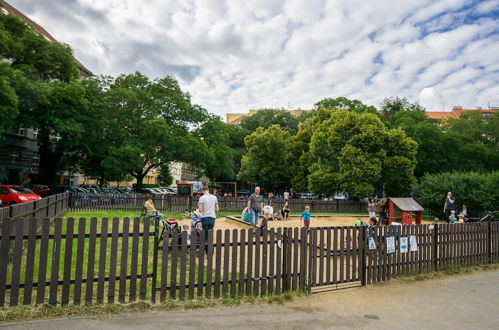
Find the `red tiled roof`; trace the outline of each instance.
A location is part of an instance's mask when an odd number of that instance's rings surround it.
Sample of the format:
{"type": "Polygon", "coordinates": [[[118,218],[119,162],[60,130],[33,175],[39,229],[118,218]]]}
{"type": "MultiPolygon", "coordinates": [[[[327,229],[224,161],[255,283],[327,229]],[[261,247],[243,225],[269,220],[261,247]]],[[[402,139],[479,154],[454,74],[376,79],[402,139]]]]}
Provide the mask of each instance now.
{"type": "Polygon", "coordinates": [[[245,118],[247,117],[245,116],[241,116],[232,121],[227,124],[234,125],[239,125],[241,121],[245,118]]]}
{"type": "MultiPolygon", "coordinates": [[[[3,7],[8,13],[17,17],[29,24],[34,29],[39,33],[52,42],[58,42],[52,35],[41,26],[22,13],[12,6],[5,1],[4,0],[0,0],[0,7],[3,7]]],[[[78,60],[75,58],[76,63],[79,69],[83,74],[89,76],[94,74],[87,68],[78,60]]]]}
{"type": "Polygon", "coordinates": [[[450,111],[426,111],[427,116],[432,119],[458,119],[463,113],[467,112],[478,111],[483,114],[488,113],[494,113],[498,111],[497,109],[471,109],[455,108],[450,111]]]}

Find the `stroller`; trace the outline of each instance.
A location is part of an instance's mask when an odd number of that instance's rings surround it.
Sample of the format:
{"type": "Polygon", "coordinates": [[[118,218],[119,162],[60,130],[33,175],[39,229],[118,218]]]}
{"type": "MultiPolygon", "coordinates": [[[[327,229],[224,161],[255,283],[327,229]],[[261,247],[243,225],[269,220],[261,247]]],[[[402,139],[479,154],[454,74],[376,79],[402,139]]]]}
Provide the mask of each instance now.
{"type": "Polygon", "coordinates": [[[480,217],[476,218],[472,218],[470,217],[467,222],[478,222],[495,221],[499,221],[499,211],[485,211],[480,217]]]}

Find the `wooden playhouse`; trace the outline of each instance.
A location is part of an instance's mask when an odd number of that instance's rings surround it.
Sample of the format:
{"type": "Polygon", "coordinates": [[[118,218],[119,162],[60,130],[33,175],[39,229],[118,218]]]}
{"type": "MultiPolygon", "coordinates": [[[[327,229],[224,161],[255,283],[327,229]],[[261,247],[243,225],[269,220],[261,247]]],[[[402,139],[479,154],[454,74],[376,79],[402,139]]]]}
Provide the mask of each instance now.
{"type": "Polygon", "coordinates": [[[388,198],[388,214],[389,224],[392,224],[393,221],[401,222],[403,224],[413,224],[413,217],[415,217],[416,224],[421,224],[422,218],[423,207],[417,202],[412,198],[388,198]]]}

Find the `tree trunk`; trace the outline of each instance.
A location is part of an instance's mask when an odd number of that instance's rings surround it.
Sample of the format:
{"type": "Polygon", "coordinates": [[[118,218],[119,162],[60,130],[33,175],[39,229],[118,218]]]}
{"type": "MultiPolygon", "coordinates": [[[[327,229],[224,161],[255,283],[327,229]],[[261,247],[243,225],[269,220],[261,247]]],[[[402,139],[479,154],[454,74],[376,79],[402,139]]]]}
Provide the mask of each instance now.
{"type": "Polygon", "coordinates": [[[53,150],[51,141],[50,140],[50,130],[45,128],[41,128],[39,132],[38,139],[39,153],[40,157],[39,172],[40,183],[51,185],[55,185],[59,184],[57,177],[57,172],[59,171],[60,163],[60,155],[53,150]]]}
{"type": "Polygon", "coordinates": [[[145,174],[141,174],[136,174],[132,175],[136,180],[135,191],[140,193],[142,189],[143,181],[145,174]]]}

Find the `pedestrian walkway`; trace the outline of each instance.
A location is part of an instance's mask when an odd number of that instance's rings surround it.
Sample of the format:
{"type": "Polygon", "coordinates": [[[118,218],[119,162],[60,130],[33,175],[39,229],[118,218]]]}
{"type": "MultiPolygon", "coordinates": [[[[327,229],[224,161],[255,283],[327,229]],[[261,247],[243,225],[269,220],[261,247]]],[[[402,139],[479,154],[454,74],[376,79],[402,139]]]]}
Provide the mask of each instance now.
{"type": "Polygon", "coordinates": [[[125,330],[130,329],[301,329],[374,329],[378,328],[389,329],[496,329],[499,322],[498,308],[499,304],[499,271],[493,271],[418,282],[400,282],[395,280],[391,282],[372,286],[317,294],[298,298],[283,306],[246,306],[215,309],[127,314],[102,319],[86,318],[59,319],[1,324],[0,329],[69,329],[73,330],[94,329],[104,330],[113,329],[125,330]]]}

